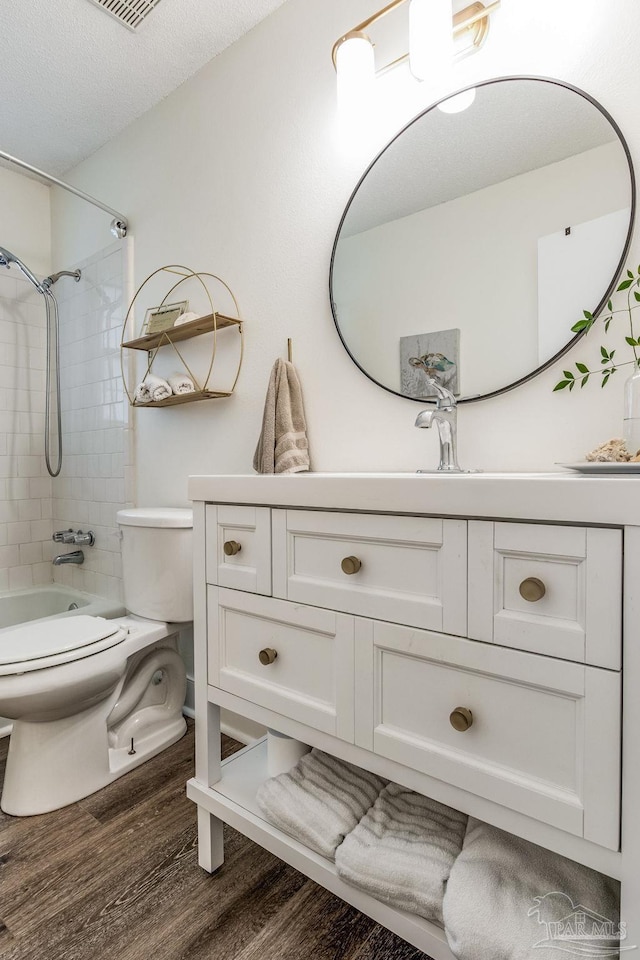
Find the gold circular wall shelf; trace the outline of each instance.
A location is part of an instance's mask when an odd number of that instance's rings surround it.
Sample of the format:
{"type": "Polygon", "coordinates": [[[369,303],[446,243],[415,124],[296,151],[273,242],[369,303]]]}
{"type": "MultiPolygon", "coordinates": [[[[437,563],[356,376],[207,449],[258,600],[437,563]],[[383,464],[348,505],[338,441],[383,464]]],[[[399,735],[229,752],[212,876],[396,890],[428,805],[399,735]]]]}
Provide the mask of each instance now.
{"type": "Polygon", "coordinates": [[[230,287],[218,276],[210,272],[196,271],[183,265],[171,264],[160,267],[151,273],[138,288],[129,305],[122,328],[120,358],[123,383],[130,405],[137,407],[161,407],[232,396],[241,371],[244,349],[244,330],[237,301],[230,287]],[[159,304],[153,306],[164,306],[176,293],[180,285],[192,280],[197,281],[204,292],[209,309],[207,314],[177,326],[156,332],[144,333],[135,330],[135,309],[149,292],[149,282],[166,273],[168,277],[169,288],[159,304]],[[125,351],[134,350],[147,352],[147,369],[139,382],[143,383],[151,372],[158,353],[163,347],[171,347],[195,388],[194,392],[175,394],[158,401],[142,402],[135,399],[137,386],[130,387],[131,378],[125,371],[125,351]],[[229,389],[217,389],[212,381],[217,345],[218,332],[224,329],[236,329],[240,338],[238,364],[229,389]],[[209,333],[213,334],[212,352],[204,379],[197,379],[177,344],[209,333]],[[229,316],[216,310],[211,289],[212,281],[218,282],[227,292],[233,301],[235,316],[229,316]]]}

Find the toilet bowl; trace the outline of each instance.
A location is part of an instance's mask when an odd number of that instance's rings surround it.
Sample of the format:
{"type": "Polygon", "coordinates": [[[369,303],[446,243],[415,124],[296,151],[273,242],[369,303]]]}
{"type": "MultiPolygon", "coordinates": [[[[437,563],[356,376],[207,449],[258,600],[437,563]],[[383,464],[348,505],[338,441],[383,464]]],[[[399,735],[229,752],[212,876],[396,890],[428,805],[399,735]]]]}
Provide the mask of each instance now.
{"type": "Polygon", "coordinates": [[[0,714],[13,720],[0,808],[9,815],[24,816],[48,812],[88,796],[177,741],[187,729],[182,712],[186,688],[185,668],[177,649],[178,624],[192,619],[191,510],[148,509],[121,511],[117,516],[122,530],[126,617],[109,620],[100,617],[80,616],[32,623],[0,633],[0,714]]]}

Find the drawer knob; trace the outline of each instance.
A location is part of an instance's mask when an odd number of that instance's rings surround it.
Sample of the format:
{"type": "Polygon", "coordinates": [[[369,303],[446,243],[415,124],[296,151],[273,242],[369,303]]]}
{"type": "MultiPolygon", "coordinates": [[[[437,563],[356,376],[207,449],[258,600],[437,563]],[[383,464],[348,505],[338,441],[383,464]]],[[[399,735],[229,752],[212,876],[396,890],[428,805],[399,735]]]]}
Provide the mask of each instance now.
{"type": "Polygon", "coordinates": [[[456,707],[454,711],[450,714],[450,721],[455,730],[459,732],[465,732],[473,725],[473,716],[472,711],[465,707],[456,707]]]}
{"type": "Polygon", "coordinates": [[[529,577],[522,581],[519,587],[519,592],[523,599],[529,602],[535,602],[543,598],[546,593],[546,589],[545,585],[540,579],[533,577],[529,577]]]}
{"type": "Polygon", "coordinates": [[[241,551],[241,544],[234,540],[224,542],[223,549],[225,556],[233,556],[237,554],[241,551]]]}
{"type": "Polygon", "coordinates": [[[276,659],[278,655],[276,650],[272,648],[264,648],[259,653],[259,660],[262,665],[269,665],[273,663],[276,659]]]}
{"type": "Polygon", "coordinates": [[[341,569],[345,574],[350,575],[357,573],[361,568],[361,561],[356,557],[350,556],[344,558],[341,563],[341,569]]]}

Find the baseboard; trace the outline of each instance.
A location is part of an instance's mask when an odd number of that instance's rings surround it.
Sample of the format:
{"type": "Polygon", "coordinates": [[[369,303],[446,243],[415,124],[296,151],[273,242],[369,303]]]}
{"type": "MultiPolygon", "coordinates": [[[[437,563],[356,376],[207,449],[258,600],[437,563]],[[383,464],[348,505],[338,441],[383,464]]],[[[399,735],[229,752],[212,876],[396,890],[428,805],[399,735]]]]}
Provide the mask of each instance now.
{"type": "Polygon", "coordinates": [[[248,744],[262,737],[266,734],[266,728],[259,724],[253,721],[227,710],[222,709],[220,720],[221,731],[228,736],[244,744],[248,744]]]}
{"type": "Polygon", "coordinates": [[[193,677],[187,675],[185,701],[183,712],[190,717],[194,717],[195,715],[194,711],[195,707],[194,681],[193,677]]]}
{"type": "MultiPolygon", "coordinates": [[[[253,721],[224,709],[221,712],[221,729],[224,734],[244,744],[248,744],[264,736],[267,729],[253,721]]],[[[194,682],[193,677],[187,676],[187,686],[183,714],[191,719],[195,718],[194,682]]]]}

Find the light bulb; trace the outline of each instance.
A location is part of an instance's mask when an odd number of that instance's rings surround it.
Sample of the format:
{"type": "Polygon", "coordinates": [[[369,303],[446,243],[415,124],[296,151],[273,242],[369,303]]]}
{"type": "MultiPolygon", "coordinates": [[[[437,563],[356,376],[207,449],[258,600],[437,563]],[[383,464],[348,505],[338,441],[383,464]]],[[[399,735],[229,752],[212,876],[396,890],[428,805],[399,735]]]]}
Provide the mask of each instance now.
{"type": "Polygon", "coordinates": [[[366,34],[359,32],[353,32],[345,37],[336,49],[336,59],[338,108],[341,115],[352,114],[366,106],[371,97],[375,75],[375,66],[373,46],[366,34]]]}
{"type": "Polygon", "coordinates": [[[409,48],[410,68],[413,76],[420,80],[431,78],[437,81],[440,74],[451,67],[454,52],[452,0],[410,0],[409,15],[409,48]]]}
{"type": "Polygon", "coordinates": [[[445,113],[452,114],[462,112],[471,106],[475,100],[476,96],[476,87],[463,91],[444,100],[438,104],[438,109],[445,113]]]}

